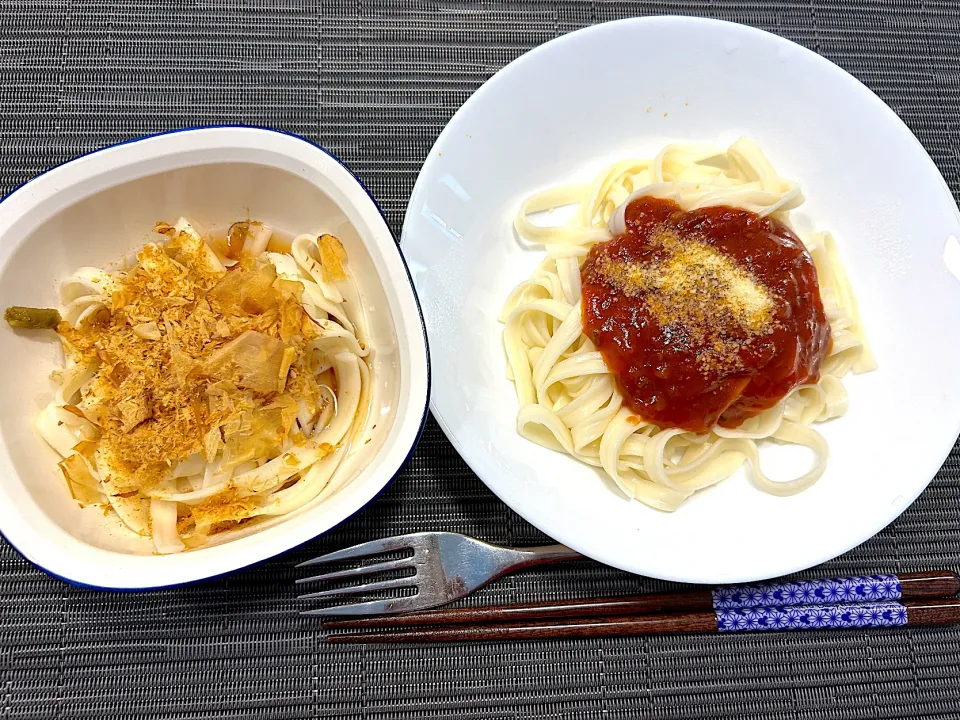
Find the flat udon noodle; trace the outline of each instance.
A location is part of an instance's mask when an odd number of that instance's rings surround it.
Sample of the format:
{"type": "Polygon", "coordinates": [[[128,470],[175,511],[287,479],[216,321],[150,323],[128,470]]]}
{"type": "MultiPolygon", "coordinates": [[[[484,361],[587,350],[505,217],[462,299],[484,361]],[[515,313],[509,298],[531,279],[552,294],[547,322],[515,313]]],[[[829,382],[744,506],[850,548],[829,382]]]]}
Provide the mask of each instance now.
{"type": "MultiPolygon", "coordinates": [[[[315,251],[317,236],[303,234],[294,240],[291,255],[263,251],[261,256],[275,265],[279,277],[302,282],[304,289],[302,304],[322,333],[309,345],[317,360],[317,375],[331,369],[336,378],[336,392],[326,385],[321,388],[330,403],[315,422],[305,410],[298,415],[295,426],[307,440],[305,445],[295,447],[289,439],[279,458],[249,462],[221,472],[222,451],[210,464],[198,455],[183,461],[170,475],[190,479],[191,491],[179,491],[175,482],[167,482],[146,493],[129,497],[110,490],[108,461],[98,452],[87,466],[107,502],[127,528],[138,535],[151,536],[159,553],[169,553],[203,545],[218,544],[253,532],[268,518],[287,514],[337,491],[345,479],[335,477],[336,470],[353,449],[352,444],[366,422],[370,391],[369,348],[365,319],[348,311],[349,304],[361,312],[359,302],[344,303],[344,294],[357,298],[351,275],[337,283],[327,282],[315,251]],[[196,527],[184,537],[177,530],[178,511],[228,492],[257,500],[245,515],[243,524],[211,535],[211,527],[196,527]]],[[[64,458],[73,455],[78,443],[96,437],[95,426],[62,407],[74,403],[97,369],[67,361],[54,398],[37,417],[36,425],[41,436],[64,458]]],[[[109,304],[114,280],[110,274],[95,267],[80,268],[60,286],[64,320],[74,325],[109,304]]],[[[201,237],[187,221],[181,218],[175,227],[201,242],[201,237]]],[[[266,241],[260,236],[258,246],[265,250],[266,241]]],[[[220,262],[208,247],[211,262],[220,262]]]]}
{"type": "Polygon", "coordinates": [[[642,420],[627,409],[599,352],[583,333],[580,309],[580,264],[591,247],[624,231],[624,208],[634,197],[649,196],[674,200],[685,210],[728,204],[789,223],[789,212],[804,202],[799,186],[779,176],[756,144],[743,138],[724,150],[690,145],[668,145],[653,159],[624,159],[603,170],[592,183],[555,187],[531,196],[522,205],[513,225],[522,239],[545,247],[546,257],[530,278],[512,290],[501,312],[508,377],[514,382],[519,404],[517,430],[523,437],[603,470],[626,496],[661,510],[673,511],[693,493],[731,476],[746,460],[755,486],[774,495],[789,495],[802,491],[822,477],[828,457],[827,443],[810,425],[844,414],[848,405],[841,377],[851,370],[858,373],[876,368],[864,335],[856,303],[832,237],[826,231],[801,237],[816,264],[823,303],[834,341],[817,384],[797,387],[776,406],[732,429],[717,427],[703,437],[677,429],[661,429],[642,420]],[[788,481],[772,481],[762,470],[757,442],[766,439],[807,446],[817,459],[807,471],[788,481]],[[530,216],[564,207],[573,208],[569,221],[561,225],[536,224],[530,216]]]}

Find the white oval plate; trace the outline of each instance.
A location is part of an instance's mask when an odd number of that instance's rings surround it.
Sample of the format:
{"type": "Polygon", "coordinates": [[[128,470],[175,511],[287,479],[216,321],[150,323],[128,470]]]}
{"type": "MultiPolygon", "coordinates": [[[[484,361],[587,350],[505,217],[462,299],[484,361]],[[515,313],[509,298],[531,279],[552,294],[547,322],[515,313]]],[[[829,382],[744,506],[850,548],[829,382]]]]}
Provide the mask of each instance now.
{"type": "MultiPolygon", "coordinates": [[[[960,217],[947,187],[925,150],[895,114],[857,80],[811,51],[756,29],[712,20],[662,17],[627,20],[588,28],[545,44],[502,69],[467,101],[443,131],[419,175],[407,213],[401,241],[426,315],[434,372],[432,410],[448,437],[479,477],[506,503],[544,532],[594,559],[635,573],[688,582],[743,582],[785,574],[831,559],[871,537],[900,514],[929,483],[953,445],[960,426],[960,286],[944,259],[960,265],[960,217]],[[800,182],[808,201],[795,215],[796,224],[833,230],[847,266],[880,367],[876,373],[849,378],[850,412],[821,427],[832,449],[826,474],[814,487],[792,498],[772,497],[752,487],[744,472],[694,497],[671,515],[625,499],[593,469],[522,439],[515,431],[517,401],[505,371],[498,312],[510,289],[538,265],[543,252],[521,248],[510,224],[523,196],[558,182],[589,179],[613,159],[634,154],[647,158],[671,141],[700,141],[725,146],[742,135],[757,140],[782,175],[800,182]]],[[[761,451],[783,478],[798,459],[766,445],[761,451]]]]}

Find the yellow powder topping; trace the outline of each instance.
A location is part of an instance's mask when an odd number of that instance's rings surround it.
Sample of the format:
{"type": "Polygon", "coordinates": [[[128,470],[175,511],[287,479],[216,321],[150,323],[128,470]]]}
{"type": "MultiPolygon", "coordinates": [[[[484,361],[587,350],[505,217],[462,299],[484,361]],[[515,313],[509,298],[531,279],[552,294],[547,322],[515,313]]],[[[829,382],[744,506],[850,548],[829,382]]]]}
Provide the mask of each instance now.
{"type": "Polygon", "coordinates": [[[704,369],[730,369],[736,366],[740,346],[756,336],[767,334],[775,327],[776,302],[773,294],[746,269],[708,243],[694,238],[680,237],[672,231],[656,230],[650,236],[651,258],[641,262],[625,262],[606,254],[599,258],[597,269],[600,276],[630,297],[641,297],[653,318],[663,327],[677,328],[696,345],[705,348],[697,357],[704,369]]]}

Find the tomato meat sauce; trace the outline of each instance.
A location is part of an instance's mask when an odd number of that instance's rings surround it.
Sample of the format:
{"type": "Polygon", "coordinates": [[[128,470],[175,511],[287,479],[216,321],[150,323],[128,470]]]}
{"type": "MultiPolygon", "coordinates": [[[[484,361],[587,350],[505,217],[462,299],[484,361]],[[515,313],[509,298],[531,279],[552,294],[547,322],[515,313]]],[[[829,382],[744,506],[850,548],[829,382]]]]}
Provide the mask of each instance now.
{"type": "Polygon", "coordinates": [[[583,327],[615,377],[627,408],[656,426],[706,433],[716,424],[731,429],[776,404],[797,385],[815,383],[832,342],[812,258],[795,233],[783,223],[736,207],[718,206],[685,212],[672,200],[639,197],[625,207],[625,233],[591,249],[581,269],[583,327]]]}

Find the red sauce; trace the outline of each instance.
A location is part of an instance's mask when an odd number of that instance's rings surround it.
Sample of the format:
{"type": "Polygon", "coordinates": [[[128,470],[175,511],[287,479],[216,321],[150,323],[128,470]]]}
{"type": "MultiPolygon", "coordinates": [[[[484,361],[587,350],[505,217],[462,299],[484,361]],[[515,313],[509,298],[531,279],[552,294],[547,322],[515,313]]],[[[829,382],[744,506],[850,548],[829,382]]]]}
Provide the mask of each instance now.
{"type": "Polygon", "coordinates": [[[615,376],[626,406],[644,419],[659,426],[704,433],[717,424],[731,429],[777,403],[796,385],[816,382],[831,341],[813,261],[797,236],[784,224],[735,207],[717,206],[684,213],[674,201],[642,197],[630,202],[625,213],[626,233],[592,248],[581,270],[583,326],[615,376]]]}

